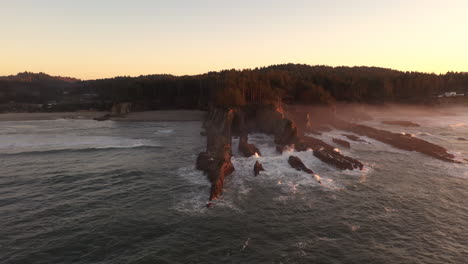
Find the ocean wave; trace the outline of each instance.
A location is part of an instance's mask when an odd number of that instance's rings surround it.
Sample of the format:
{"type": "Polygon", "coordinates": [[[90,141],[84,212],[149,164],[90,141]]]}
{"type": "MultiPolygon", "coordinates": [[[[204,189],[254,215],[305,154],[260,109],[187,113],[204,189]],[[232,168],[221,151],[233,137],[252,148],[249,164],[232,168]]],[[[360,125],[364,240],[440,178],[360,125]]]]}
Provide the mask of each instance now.
{"type": "Polygon", "coordinates": [[[167,134],[171,134],[175,131],[172,129],[159,129],[161,130],[157,130],[156,133],[167,134]]]}
{"type": "Polygon", "coordinates": [[[161,146],[156,145],[134,144],[136,145],[116,146],[97,146],[93,147],[73,148],[64,148],[50,149],[34,150],[14,151],[1,153],[0,156],[12,156],[16,155],[39,154],[51,154],[55,153],[74,152],[87,152],[107,150],[116,149],[134,149],[157,148],[161,148],[161,146]]]}

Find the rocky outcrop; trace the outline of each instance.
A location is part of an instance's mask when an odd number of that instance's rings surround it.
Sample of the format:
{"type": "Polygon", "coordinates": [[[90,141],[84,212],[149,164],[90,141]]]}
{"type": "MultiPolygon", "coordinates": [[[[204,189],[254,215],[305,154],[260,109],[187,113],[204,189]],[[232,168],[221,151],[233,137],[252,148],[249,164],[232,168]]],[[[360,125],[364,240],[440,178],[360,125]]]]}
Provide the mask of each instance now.
{"type": "Polygon", "coordinates": [[[454,159],[454,155],[450,154],[447,149],[424,140],[415,137],[409,134],[400,134],[374,128],[368,126],[351,123],[340,120],[334,120],[334,126],[340,129],[364,136],[366,136],[393,146],[400,149],[419,152],[444,161],[452,162],[456,162],[454,159]]]}
{"type": "Polygon", "coordinates": [[[300,151],[304,151],[308,149],[313,149],[313,155],[322,161],[338,168],[338,169],[345,170],[363,169],[363,164],[356,159],[343,155],[339,152],[332,146],[316,138],[310,137],[303,137],[300,142],[296,144],[296,150],[300,151]]]}
{"type": "Polygon", "coordinates": [[[255,112],[255,116],[253,120],[255,127],[251,130],[257,130],[263,133],[274,135],[275,139],[275,143],[281,145],[285,145],[294,144],[298,139],[298,130],[295,123],[292,120],[285,116],[284,112],[279,108],[272,105],[267,105],[265,106],[258,106],[255,112]]]}
{"type": "Polygon", "coordinates": [[[347,141],[336,138],[332,138],[332,141],[337,144],[343,147],[347,148],[351,148],[351,146],[349,142],[347,141]]]}
{"type": "Polygon", "coordinates": [[[419,124],[408,121],[382,121],[383,124],[399,126],[408,127],[420,127],[420,125],[419,124]]]}
{"type": "Polygon", "coordinates": [[[209,200],[215,200],[222,194],[223,190],[224,183],[225,177],[230,175],[235,170],[233,165],[231,162],[230,144],[225,147],[224,158],[218,162],[214,173],[210,179],[211,183],[212,183],[211,187],[209,200]]]}
{"type": "Polygon", "coordinates": [[[248,136],[245,134],[240,136],[238,148],[240,152],[245,156],[243,157],[250,157],[256,155],[254,154],[260,155],[262,155],[261,154],[258,148],[253,145],[248,143],[248,136]]]}
{"type": "Polygon", "coordinates": [[[314,173],[311,169],[307,168],[299,158],[295,156],[290,156],[288,160],[289,165],[299,171],[303,171],[307,173],[312,174],[314,173]]]}
{"type": "Polygon", "coordinates": [[[344,170],[351,170],[358,169],[362,170],[363,168],[363,164],[359,161],[353,158],[342,155],[342,154],[335,150],[331,150],[323,148],[312,151],[314,152],[312,154],[323,162],[333,165],[339,169],[344,170]]]}
{"type": "Polygon", "coordinates": [[[348,134],[341,134],[350,140],[357,142],[365,142],[367,141],[363,140],[360,138],[354,135],[348,134]]]}
{"type": "Polygon", "coordinates": [[[131,106],[132,104],[128,102],[124,102],[120,103],[114,103],[111,110],[111,115],[114,116],[123,116],[128,114],[129,113],[130,113],[131,106]]]}
{"type": "Polygon", "coordinates": [[[254,175],[256,176],[260,174],[260,171],[265,171],[262,165],[259,161],[256,161],[254,165],[254,175]]]}
{"type": "Polygon", "coordinates": [[[233,119],[237,111],[233,109],[225,110],[218,110],[218,109],[211,112],[204,124],[205,130],[206,128],[207,141],[206,151],[200,153],[197,159],[197,169],[204,171],[211,183],[210,200],[215,200],[222,194],[225,178],[234,172],[234,167],[231,162],[232,152],[232,136],[231,132],[233,119]]]}

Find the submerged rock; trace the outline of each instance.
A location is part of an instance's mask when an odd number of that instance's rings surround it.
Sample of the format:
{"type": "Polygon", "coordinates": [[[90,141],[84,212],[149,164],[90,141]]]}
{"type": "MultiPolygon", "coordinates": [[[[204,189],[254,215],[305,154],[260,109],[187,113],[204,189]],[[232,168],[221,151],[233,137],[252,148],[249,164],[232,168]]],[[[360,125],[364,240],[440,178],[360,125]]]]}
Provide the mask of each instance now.
{"type": "Polygon", "coordinates": [[[382,121],[383,124],[399,126],[408,127],[420,127],[420,125],[416,123],[414,123],[410,121],[382,121]]]}
{"type": "Polygon", "coordinates": [[[341,134],[350,140],[358,142],[365,142],[367,141],[363,140],[360,138],[354,135],[348,134],[341,134]]]}
{"type": "Polygon", "coordinates": [[[291,166],[292,167],[299,171],[303,171],[307,173],[312,174],[314,173],[311,169],[307,168],[299,158],[295,156],[290,156],[288,160],[288,162],[291,166]]]}
{"type": "Polygon", "coordinates": [[[111,118],[111,114],[105,114],[104,116],[93,118],[93,120],[100,121],[105,121],[110,119],[111,118]]]}
{"type": "Polygon", "coordinates": [[[344,140],[343,140],[336,138],[332,138],[332,141],[337,144],[346,148],[351,148],[351,147],[350,143],[344,140]]]}
{"type": "Polygon", "coordinates": [[[254,163],[254,175],[257,176],[260,172],[261,171],[265,171],[265,170],[262,165],[263,164],[259,163],[259,161],[256,161],[255,165],[254,163]]]}

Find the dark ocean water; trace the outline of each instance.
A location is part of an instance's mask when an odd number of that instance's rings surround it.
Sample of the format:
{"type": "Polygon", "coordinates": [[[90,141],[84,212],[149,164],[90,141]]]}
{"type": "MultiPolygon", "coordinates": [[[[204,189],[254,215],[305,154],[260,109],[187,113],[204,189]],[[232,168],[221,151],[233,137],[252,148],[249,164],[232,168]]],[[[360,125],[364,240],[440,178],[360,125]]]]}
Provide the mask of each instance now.
{"type": "MultiPolygon", "coordinates": [[[[250,140],[259,147],[264,157],[234,158],[235,172],[226,182],[224,195],[212,209],[205,208],[210,186],[205,176],[193,168],[197,154],[205,148],[205,138],[199,135],[201,123],[196,122],[98,122],[83,120],[57,120],[53,121],[0,122],[0,263],[468,263],[468,165],[442,162],[418,153],[403,151],[367,138],[368,143],[352,143],[352,150],[341,150],[359,159],[367,165],[364,171],[341,172],[317,160],[310,152],[294,153],[321,176],[323,185],[319,185],[311,176],[291,169],[287,163],[290,153],[276,154],[271,137],[259,134],[251,135],[250,140]],[[255,159],[259,159],[267,171],[254,178],[252,170],[255,159]]],[[[458,141],[458,137],[468,137],[468,114],[449,117],[421,117],[417,120],[423,127],[406,129],[382,125],[375,120],[368,124],[390,130],[406,132],[447,147],[461,160],[468,157],[468,141],[458,141]]],[[[331,131],[331,135],[340,137],[341,131],[331,131]]],[[[322,137],[330,143],[331,136],[322,137]]]]}

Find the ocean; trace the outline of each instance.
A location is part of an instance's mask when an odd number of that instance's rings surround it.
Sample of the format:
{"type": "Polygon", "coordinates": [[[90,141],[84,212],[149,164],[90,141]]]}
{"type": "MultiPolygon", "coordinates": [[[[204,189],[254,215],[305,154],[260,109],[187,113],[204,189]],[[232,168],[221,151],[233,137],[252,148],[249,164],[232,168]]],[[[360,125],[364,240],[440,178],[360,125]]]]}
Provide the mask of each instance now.
{"type": "MultiPolygon", "coordinates": [[[[291,150],[281,154],[276,153],[272,137],[264,134],[251,134],[249,140],[259,148],[263,157],[241,158],[235,143],[233,161],[236,171],[226,179],[224,195],[210,208],[206,208],[210,185],[205,175],[195,169],[196,156],[205,148],[206,138],[200,135],[201,122],[125,122],[81,120],[26,121],[0,122],[0,263],[277,263],[468,263],[468,160],[468,141],[460,141],[460,137],[468,138],[468,114],[466,110],[454,116],[418,116],[411,118],[422,127],[403,128],[379,123],[390,117],[383,114],[365,124],[395,132],[405,132],[445,147],[463,163],[455,164],[441,161],[419,153],[404,151],[363,136],[364,142],[351,142],[351,149],[339,149],[345,154],[357,158],[366,165],[363,171],[340,171],[316,159],[311,151],[298,153],[291,150]],[[289,155],[296,155],[321,177],[322,185],[309,175],[292,169],[287,162],[289,155]],[[252,168],[257,159],[262,163],[266,171],[255,177],[252,168]]],[[[332,137],[342,137],[343,131],[334,130],[319,137],[333,146],[332,137]]]]}

